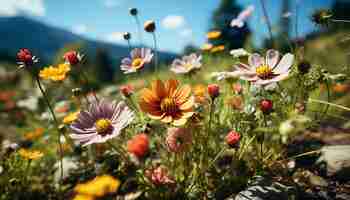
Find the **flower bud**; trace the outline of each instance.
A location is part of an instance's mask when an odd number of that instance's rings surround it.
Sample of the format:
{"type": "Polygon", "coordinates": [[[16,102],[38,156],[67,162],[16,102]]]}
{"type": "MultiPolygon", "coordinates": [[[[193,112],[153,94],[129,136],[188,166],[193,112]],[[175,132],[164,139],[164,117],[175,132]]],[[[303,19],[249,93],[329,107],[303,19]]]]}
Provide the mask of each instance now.
{"type": "Polygon", "coordinates": [[[138,12],[137,8],[130,8],[129,11],[130,15],[135,16],[139,13],[138,12]]]}
{"type": "Polygon", "coordinates": [[[219,85],[215,84],[209,84],[207,88],[208,92],[208,93],[212,99],[214,99],[219,96],[220,93],[220,89],[219,85]]]}
{"type": "Polygon", "coordinates": [[[240,137],[241,137],[239,133],[235,131],[230,131],[226,136],[225,138],[226,142],[231,148],[235,148],[239,146],[240,137]]]}
{"type": "Polygon", "coordinates": [[[272,112],[273,108],[273,102],[271,100],[267,99],[264,99],[260,101],[260,107],[261,111],[265,114],[270,114],[268,113],[272,112]]]}
{"type": "Polygon", "coordinates": [[[76,88],[72,89],[73,96],[78,97],[80,97],[82,94],[82,89],[80,88],[76,88]]]}
{"type": "Polygon", "coordinates": [[[312,66],[311,66],[310,62],[307,61],[307,60],[303,60],[298,64],[297,68],[298,66],[298,71],[302,74],[307,74],[310,70],[312,66]]]}
{"type": "Polygon", "coordinates": [[[129,32],[125,32],[123,35],[123,38],[126,40],[130,40],[131,38],[131,34],[129,32]]]}
{"type": "Polygon", "coordinates": [[[66,53],[65,53],[63,57],[67,63],[68,63],[73,66],[73,65],[77,65],[80,61],[80,57],[78,53],[75,51],[70,51],[66,53]]]}
{"type": "Polygon", "coordinates": [[[25,49],[20,49],[18,53],[17,52],[17,57],[18,61],[22,63],[27,66],[33,65],[34,61],[32,54],[29,50],[30,49],[23,48],[25,49]]]}
{"type": "Polygon", "coordinates": [[[153,33],[155,30],[156,29],[155,22],[151,20],[149,20],[145,22],[144,25],[144,29],[146,32],[153,33]]]}
{"type": "Polygon", "coordinates": [[[134,155],[139,158],[143,157],[148,153],[149,149],[149,140],[147,135],[143,133],[142,133],[135,136],[130,140],[127,143],[127,148],[128,152],[134,155]]]}
{"type": "Polygon", "coordinates": [[[134,93],[134,87],[133,89],[132,85],[126,84],[128,85],[124,85],[119,88],[120,92],[124,95],[122,96],[129,97],[134,93]]]}

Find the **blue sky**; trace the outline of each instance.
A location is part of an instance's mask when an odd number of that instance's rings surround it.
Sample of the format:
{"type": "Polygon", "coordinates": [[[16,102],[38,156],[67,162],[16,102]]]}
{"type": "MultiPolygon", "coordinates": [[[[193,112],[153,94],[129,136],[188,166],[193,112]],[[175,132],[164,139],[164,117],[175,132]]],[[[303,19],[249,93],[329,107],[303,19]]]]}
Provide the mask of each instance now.
{"type": "MultiPolygon", "coordinates": [[[[106,41],[118,44],[125,44],[121,37],[121,33],[128,31],[135,35],[134,39],[137,39],[135,31],[136,27],[134,19],[129,16],[128,11],[129,7],[137,7],[140,12],[140,18],[142,21],[150,19],[155,20],[157,24],[157,32],[160,49],[175,52],[180,52],[186,44],[190,43],[195,45],[200,46],[205,42],[205,34],[209,26],[211,13],[218,5],[219,0],[0,0],[0,15],[5,16],[13,16],[24,12],[33,17],[48,24],[70,30],[85,37],[93,39],[106,41]]],[[[310,22],[309,17],[313,10],[322,7],[330,7],[332,0],[291,0],[294,1],[300,1],[299,29],[302,34],[315,30],[316,27],[310,22]]],[[[261,5],[259,0],[238,0],[236,1],[244,7],[251,5],[255,5],[255,11],[248,22],[253,32],[254,41],[257,45],[267,34],[266,27],[262,19],[261,5]]],[[[282,0],[266,0],[269,18],[276,24],[280,14],[280,8],[282,0]]],[[[152,45],[151,35],[144,33],[144,42],[149,45],[152,45]]],[[[292,19],[295,10],[290,10],[292,19]]]]}

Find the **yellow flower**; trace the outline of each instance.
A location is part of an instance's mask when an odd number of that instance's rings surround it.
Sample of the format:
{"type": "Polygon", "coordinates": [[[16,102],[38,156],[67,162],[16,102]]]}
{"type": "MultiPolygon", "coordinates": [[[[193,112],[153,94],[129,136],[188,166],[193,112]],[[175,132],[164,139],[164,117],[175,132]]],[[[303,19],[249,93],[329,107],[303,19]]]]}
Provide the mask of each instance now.
{"type": "Polygon", "coordinates": [[[94,200],[95,198],[93,196],[81,194],[77,194],[74,198],[73,200],[94,200]]]}
{"type": "Polygon", "coordinates": [[[65,63],[66,64],[61,64],[57,67],[50,66],[45,68],[44,69],[40,71],[39,76],[41,78],[47,80],[57,81],[61,81],[65,79],[66,78],[66,74],[71,70],[70,67],[70,65],[65,63]]]}
{"type": "Polygon", "coordinates": [[[33,140],[38,138],[43,135],[44,131],[44,129],[42,128],[37,128],[33,131],[29,132],[24,135],[24,138],[27,140],[33,140]]]}
{"type": "Polygon", "coordinates": [[[85,183],[79,184],[75,186],[74,190],[76,193],[95,197],[101,197],[109,193],[113,193],[117,191],[120,185],[120,181],[109,175],[101,175],[103,176],[99,176],[92,180],[85,183]]]}
{"type": "Polygon", "coordinates": [[[206,51],[210,51],[213,47],[213,45],[209,43],[204,44],[201,48],[201,50],[206,51]]]}
{"type": "Polygon", "coordinates": [[[217,46],[216,46],[211,49],[211,53],[214,53],[219,52],[225,50],[225,46],[223,45],[219,45],[217,46]]]}
{"type": "Polygon", "coordinates": [[[195,85],[193,89],[194,96],[195,98],[195,102],[198,103],[204,103],[206,100],[206,95],[207,87],[203,86],[205,85],[199,84],[197,85],[195,85]]]}
{"type": "Polygon", "coordinates": [[[212,32],[208,32],[207,35],[207,39],[216,39],[220,37],[221,36],[221,32],[219,31],[210,31],[212,32]]]}
{"type": "Polygon", "coordinates": [[[44,155],[41,151],[37,150],[30,150],[22,148],[19,151],[19,155],[25,159],[31,160],[35,160],[40,159],[44,155]]]}
{"type": "Polygon", "coordinates": [[[68,125],[69,124],[70,124],[76,120],[77,119],[80,112],[81,111],[78,111],[70,113],[64,117],[62,121],[63,123],[68,125]]]}

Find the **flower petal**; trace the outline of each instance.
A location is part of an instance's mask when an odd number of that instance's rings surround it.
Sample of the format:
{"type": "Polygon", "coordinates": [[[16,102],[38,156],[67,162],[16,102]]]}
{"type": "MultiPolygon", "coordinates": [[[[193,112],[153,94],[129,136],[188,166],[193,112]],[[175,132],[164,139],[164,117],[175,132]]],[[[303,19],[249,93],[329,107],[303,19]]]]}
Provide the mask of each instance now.
{"type": "Polygon", "coordinates": [[[251,55],[250,55],[248,59],[248,62],[251,67],[255,70],[258,67],[264,64],[264,60],[259,54],[255,53],[251,55]]]}
{"type": "Polygon", "coordinates": [[[152,82],[151,86],[153,94],[157,94],[155,95],[160,99],[164,98],[165,96],[166,98],[166,92],[165,87],[162,81],[160,80],[156,80],[152,82]]]}
{"type": "Polygon", "coordinates": [[[282,58],[278,65],[273,70],[274,73],[278,74],[282,74],[288,72],[290,68],[293,64],[294,60],[294,55],[289,53],[287,54],[285,54],[282,58]]]}
{"type": "Polygon", "coordinates": [[[267,51],[266,54],[266,63],[269,67],[274,68],[278,62],[279,60],[279,52],[275,50],[271,49],[267,51]]]}

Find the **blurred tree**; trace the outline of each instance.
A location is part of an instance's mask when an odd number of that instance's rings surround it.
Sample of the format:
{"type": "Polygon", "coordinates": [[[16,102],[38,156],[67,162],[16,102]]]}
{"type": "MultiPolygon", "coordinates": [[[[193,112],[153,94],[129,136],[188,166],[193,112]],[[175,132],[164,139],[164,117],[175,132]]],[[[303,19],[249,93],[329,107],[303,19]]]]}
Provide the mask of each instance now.
{"type": "Polygon", "coordinates": [[[224,44],[226,47],[226,49],[232,49],[239,48],[243,47],[250,33],[250,31],[246,23],[243,27],[239,28],[232,28],[230,25],[231,21],[238,16],[242,9],[236,2],[235,0],[221,0],[218,8],[214,12],[212,16],[212,23],[211,30],[219,30],[222,34],[219,39],[216,39],[210,42],[215,45],[224,44]]]}
{"type": "Polygon", "coordinates": [[[185,55],[189,54],[194,53],[197,51],[198,51],[198,49],[195,45],[191,44],[189,44],[185,46],[183,50],[183,54],[185,55]]]}
{"type": "MultiPolygon", "coordinates": [[[[334,15],[334,19],[343,20],[350,20],[350,13],[349,15],[350,7],[350,1],[348,0],[335,0],[332,6],[332,11],[334,15]]],[[[332,28],[334,29],[332,30],[346,29],[350,29],[350,24],[348,23],[343,23],[339,22],[337,23],[333,23],[332,28]]]]}
{"type": "Polygon", "coordinates": [[[108,53],[105,49],[101,48],[98,48],[96,51],[96,64],[94,70],[97,76],[97,81],[101,81],[103,83],[109,83],[113,81],[114,76],[114,72],[115,70],[113,69],[111,59],[108,53]]]}
{"type": "Polygon", "coordinates": [[[291,19],[289,15],[289,14],[291,11],[291,1],[289,0],[283,0],[282,3],[280,18],[279,25],[279,30],[278,34],[275,39],[277,40],[275,41],[278,49],[285,51],[292,51],[290,48],[291,34],[292,30],[291,23],[291,19]]]}

